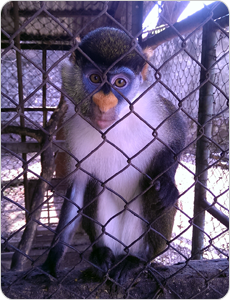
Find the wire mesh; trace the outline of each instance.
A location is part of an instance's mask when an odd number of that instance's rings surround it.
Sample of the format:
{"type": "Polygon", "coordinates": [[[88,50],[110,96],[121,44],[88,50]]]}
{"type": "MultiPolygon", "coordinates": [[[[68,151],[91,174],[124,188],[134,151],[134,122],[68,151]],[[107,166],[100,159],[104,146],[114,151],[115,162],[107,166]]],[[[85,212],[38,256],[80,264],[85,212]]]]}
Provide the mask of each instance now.
{"type": "MultiPolygon", "coordinates": [[[[58,127],[49,132],[48,123],[63,94],[60,70],[61,63],[72,54],[77,47],[76,38],[100,26],[114,26],[128,33],[134,41],[141,32],[132,33],[132,6],[127,3],[123,4],[125,12],[118,18],[117,13],[112,14],[113,7],[104,2],[35,2],[30,6],[22,1],[18,7],[19,27],[15,29],[15,20],[9,18],[13,8],[9,2],[3,9],[2,26],[3,42],[6,46],[2,48],[2,215],[2,239],[3,257],[2,262],[5,268],[9,270],[13,251],[19,251],[18,244],[22,238],[23,231],[31,222],[26,223],[26,213],[37,225],[36,236],[33,241],[33,246],[29,253],[23,253],[26,258],[23,270],[33,271],[43,261],[50,247],[50,243],[57,224],[67,185],[66,179],[70,177],[66,170],[66,158],[73,155],[64,142],[60,144],[65,138],[60,130],[68,121],[59,120],[58,127]],[[41,156],[48,146],[52,146],[57,166],[50,180],[44,179],[42,175],[41,156]],[[48,185],[41,204],[35,210],[42,208],[39,219],[34,220],[31,208],[33,193],[38,179],[45,181],[48,185]],[[17,58],[16,53],[20,54],[23,89],[23,103],[20,103],[17,58]],[[46,146],[37,143],[41,134],[50,140],[46,146]],[[29,184],[28,196],[30,200],[29,206],[25,204],[25,183],[29,184]],[[20,38],[20,46],[13,42],[15,36],[20,38]],[[21,127],[21,118],[23,118],[26,129],[21,127]],[[26,143],[21,137],[26,135],[26,143]],[[11,257],[4,255],[11,252],[11,257]]],[[[172,274],[164,274],[163,286],[159,291],[166,289],[170,294],[181,295],[172,285],[168,287],[171,279],[192,261],[192,232],[194,217],[193,213],[195,184],[198,184],[195,167],[198,124],[199,91],[204,83],[200,82],[200,72],[205,67],[201,65],[202,43],[202,28],[212,17],[203,20],[202,26],[194,29],[187,35],[180,35],[167,41],[155,49],[152,56],[145,60],[148,64],[147,79],[149,86],[169,100],[181,111],[188,127],[186,144],[176,174],[175,180],[180,195],[176,207],[177,211],[171,240],[167,240],[167,248],[154,258],[154,262],[169,266],[181,262],[185,264],[172,274]]],[[[213,114],[209,117],[213,126],[208,146],[211,154],[208,160],[207,200],[209,207],[205,209],[205,221],[203,247],[202,251],[204,259],[228,259],[229,243],[229,235],[226,225],[222,224],[218,218],[209,213],[211,206],[227,217],[229,201],[228,184],[228,130],[229,126],[228,109],[229,78],[228,43],[228,27],[219,29],[219,25],[215,27],[215,63],[212,67],[214,75],[212,82],[214,89],[212,95],[213,114]]],[[[59,269],[63,270],[65,266],[71,271],[61,273],[58,279],[59,289],[73,272],[92,266],[88,258],[92,245],[81,228],[68,248],[65,259],[59,269]]],[[[127,167],[111,175],[102,185],[101,193],[108,189],[106,182],[116,177],[131,165],[135,166],[127,153],[107,139],[106,133],[102,135],[101,144],[82,159],[74,158],[77,169],[87,172],[82,165],[104,144],[108,144],[123,154],[128,160],[127,167]]],[[[200,290],[193,291],[190,297],[200,296],[212,285],[211,281],[223,274],[223,270],[211,277],[201,275],[205,282],[200,285],[200,290]]],[[[76,288],[72,291],[75,296],[90,297],[103,294],[100,288],[106,281],[106,277],[104,282],[95,284],[93,289],[79,292],[76,288]]],[[[131,289],[135,287],[134,281],[122,288],[122,296],[135,297],[131,289]]],[[[106,233],[106,225],[128,209],[126,200],[119,196],[124,202],[124,209],[107,221],[102,227],[102,234],[106,233]]],[[[144,268],[136,276],[136,280],[149,272],[147,268],[151,261],[150,259],[144,268]]],[[[81,209],[80,213],[96,225],[98,221],[91,218],[81,209]]],[[[12,282],[8,278],[11,289],[17,288],[17,280],[12,282]]],[[[58,288],[48,294],[48,297],[57,297],[58,288]]],[[[201,273],[199,267],[189,267],[194,269],[196,275],[201,273]]],[[[212,288],[219,295],[223,295],[220,290],[212,288]]],[[[136,112],[132,109],[124,118],[136,112]]],[[[90,199],[89,205],[93,204],[96,199],[90,199]]],[[[160,282],[152,275],[152,281],[160,282]]],[[[152,298],[158,295],[149,293],[152,298]]],[[[137,216],[140,220],[145,221],[141,216],[137,216]]],[[[148,121],[143,120],[149,128],[148,121]]],[[[93,179],[95,174],[89,174],[93,179]]],[[[107,292],[102,298],[108,296],[107,292]]]]}

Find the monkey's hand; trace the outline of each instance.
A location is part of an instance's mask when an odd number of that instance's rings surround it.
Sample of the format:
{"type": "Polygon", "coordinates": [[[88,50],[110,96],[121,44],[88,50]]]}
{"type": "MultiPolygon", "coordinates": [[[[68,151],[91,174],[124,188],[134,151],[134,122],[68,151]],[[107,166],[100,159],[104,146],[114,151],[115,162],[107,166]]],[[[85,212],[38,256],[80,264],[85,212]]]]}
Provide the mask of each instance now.
{"type": "Polygon", "coordinates": [[[116,259],[116,260],[115,264],[119,263],[116,267],[111,270],[110,275],[114,280],[123,285],[130,279],[130,280],[134,280],[133,279],[137,273],[138,272],[142,269],[144,269],[144,265],[137,257],[129,255],[124,260],[123,258],[124,256],[123,255],[119,255],[116,259]],[[120,263],[118,262],[121,261],[120,263]]]}
{"type": "Polygon", "coordinates": [[[170,209],[176,202],[178,198],[179,194],[174,182],[172,180],[167,174],[163,174],[155,183],[154,188],[153,186],[154,190],[153,196],[154,194],[154,200],[153,209],[158,210],[163,210],[170,209]]]}
{"type": "Polygon", "coordinates": [[[111,249],[107,247],[98,247],[93,250],[90,256],[90,261],[96,266],[98,266],[98,268],[96,267],[94,268],[94,272],[93,272],[96,277],[103,278],[103,277],[107,271],[111,268],[115,260],[115,257],[111,249]]]}
{"type": "Polygon", "coordinates": [[[86,277],[90,275],[91,281],[93,277],[95,281],[96,280],[101,280],[106,274],[108,272],[109,277],[112,278],[120,284],[124,284],[129,278],[133,279],[137,271],[144,267],[143,263],[136,257],[130,255],[124,259],[124,255],[120,255],[115,258],[114,254],[110,248],[103,246],[105,247],[99,247],[94,249],[90,256],[90,261],[96,266],[92,269],[89,269],[86,275],[86,277]]]}

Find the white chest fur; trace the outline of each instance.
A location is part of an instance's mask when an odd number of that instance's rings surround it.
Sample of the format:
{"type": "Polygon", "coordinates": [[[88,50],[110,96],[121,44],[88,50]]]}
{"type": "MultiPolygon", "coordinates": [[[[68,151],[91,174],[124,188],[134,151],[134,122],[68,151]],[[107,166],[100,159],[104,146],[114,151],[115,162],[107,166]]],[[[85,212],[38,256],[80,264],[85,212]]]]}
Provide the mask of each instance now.
{"type": "MultiPolygon", "coordinates": [[[[135,115],[131,114],[120,123],[109,131],[103,139],[101,134],[78,115],[68,123],[67,132],[67,139],[70,150],[73,154],[81,163],[81,168],[98,179],[100,183],[104,183],[104,190],[100,195],[98,203],[97,220],[102,226],[106,225],[105,233],[100,240],[101,244],[109,247],[113,250],[114,254],[125,254],[124,249],[140,237],[143,232],[143,221],[134,214],[142,215],[140,199],[142,197],[137,197],[141,191],[139,187],[139,183],[149,164],[154,152],[159,151],[160,143],[153,138],[152,129],[148,126],[135,115]],[[136,197],[135,201],[131,201],[136,197]]],[[[145,118],[153,127],[158,125],[160,121],[151,110],[150,114],[145,115],[145,118]]],[[[144,243],[141,240],[130,248],[131,253],[137,253],[141,251],[141,245],[144,243]]],[[[146,104],[142,98],[138,112],[141,116],[142,111],[150,111],[145,108],[146,104]]],[[[77,177],[81,176],[81,183],[84,176],[86,186],[88,178],[83,172],[77,172],[77,177]]],[[[72,159],[70,171],[74,170],[76,162],[72,159]]],[[[100,226],[97,226],[98,236],[102,232],[100,226]]]]}

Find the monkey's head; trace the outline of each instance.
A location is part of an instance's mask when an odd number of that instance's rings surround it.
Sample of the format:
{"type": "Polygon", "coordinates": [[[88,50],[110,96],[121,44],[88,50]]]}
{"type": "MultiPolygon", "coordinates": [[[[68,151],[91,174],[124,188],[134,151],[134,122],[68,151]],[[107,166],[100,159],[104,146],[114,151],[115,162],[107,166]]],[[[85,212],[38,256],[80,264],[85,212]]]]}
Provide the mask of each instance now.
{"type": "Polygon", "coordinates": [[[141,72],[144,66],[145,61],[139,53],[143,54],[141,49],[137,42],[131,38],[123,31],[113,28],[105,27],[94,30],[84,37],[75,52],[69,64],[63,66],[62,71],[63,86],[67,93],[74,101],[77,106],[80,110],[81,114],[90,119],[90,120],[96,128],[103,130],[113,124],[120,116],[125,107],[128,107],[135,98],[142,80],[141,72]]]}

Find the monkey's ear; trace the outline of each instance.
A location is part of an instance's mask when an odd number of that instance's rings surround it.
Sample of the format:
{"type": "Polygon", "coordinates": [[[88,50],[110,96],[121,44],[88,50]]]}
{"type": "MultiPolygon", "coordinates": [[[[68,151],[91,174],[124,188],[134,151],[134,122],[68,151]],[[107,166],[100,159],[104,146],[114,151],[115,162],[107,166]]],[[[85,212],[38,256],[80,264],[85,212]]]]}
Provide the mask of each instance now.
{"type": "Polygon", "coordinates": [[[71,54],[70,58],[70,62],[75,65],[76,63],[79,66],[81,66],[84,58],[81,52],[77,49],[71,54]]]}
{"type": "Polygon", "coordinates": [[[154,49],[150,47],[148,47],[143,50],[144,56],[147,58],[145,59],[150,59],[153,55],[153,51],[154,49]]]}
{"type": "MultiPolygon", "coordinates": [[[[153,55],[153,49],[149,47],[148,47],[144,49],[143,51],[144,57],[147,59],[145,60],[150,60],[150,59],[153,55]]],[[[144,81],[147,80],[148,64],[149,63],[145,62],[144,66],[141,72],[142,76],[144,81]]]]}
{"type": "MultiPolygon", "coordinates": [[[[77,49],[73,52],[72,53],[69,60],[70,60],[71,63],[76,64],[80,59],[81,61],[81,54],[77,49]]],[[[74,45],[79,45],[81,43],[81,39],[79,35],[78,37],[76,37],[74,41],[74,45]]]]}
{"type": "Polygon", "coordinates": [[[145,64],[141,72],[141,74],[144,82],[145,81],[147,80],[147,78],[148,65],[146,62],[145,64]]]}
{"type": "Polygon", "coordinates": [[[71,63],[75,64],[76,59],[75,55],[75,51],[74,53],[73,51],[69,59],[71,63]]]}

